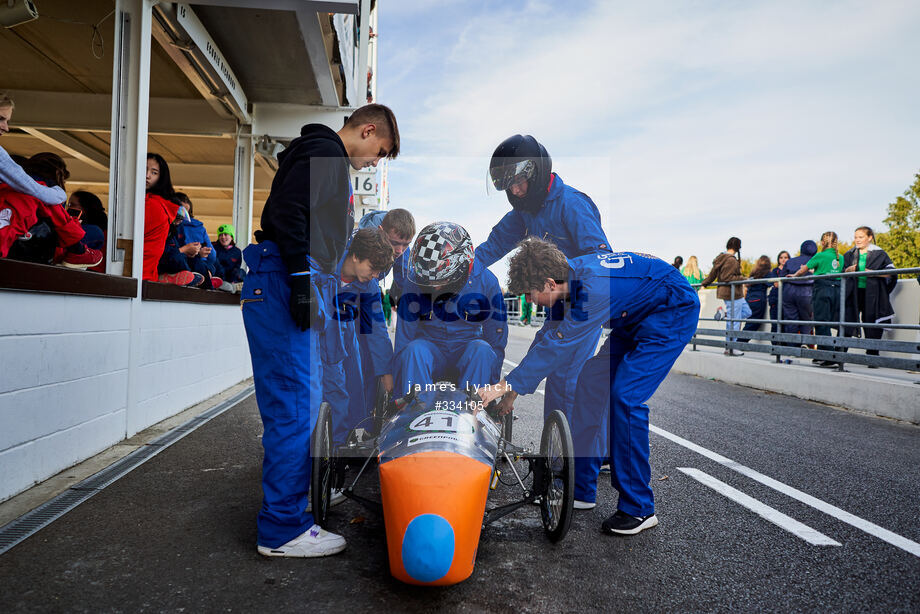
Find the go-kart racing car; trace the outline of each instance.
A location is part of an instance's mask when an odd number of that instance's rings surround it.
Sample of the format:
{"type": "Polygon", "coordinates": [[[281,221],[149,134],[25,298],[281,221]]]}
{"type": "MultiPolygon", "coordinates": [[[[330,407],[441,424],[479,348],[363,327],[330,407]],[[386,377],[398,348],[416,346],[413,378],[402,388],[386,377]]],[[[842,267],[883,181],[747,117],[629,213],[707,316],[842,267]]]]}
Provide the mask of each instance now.
{"type": "Polygon", "coordinates": [[[342,489],[346,497],[383,513],[391,574],[403,582],[420,585],[451,585],[467,579],[473,570],[482,527],[528,504],[538,503],[545,534],[554,543],[564,538],[570,526],[574,499],[573,443],[565,414],[555,410],[544,423],[539,452],[511,444],[511,415],[496,416],[494,403],[487,409],[473,390],[458,390],[450,382],[439,382],[426,391],[416,391],[397,399],[388,399],[380,387],[369,429],[353,428],[345,445],[332,447],[331,407],[322,403],[311,442],[313,462],[311,492],[311,503],[315,521],[326,528],[332,488],[342,489]],[[515,480],[507,482],[520,488],[519,498],[511,503],[489,508],[487,502],[489,492],[499,485],[505,465],[515,480]],[[379,477],[381,501],[375,501],[355,493],[355,485],[376,466],[379,477]]]}

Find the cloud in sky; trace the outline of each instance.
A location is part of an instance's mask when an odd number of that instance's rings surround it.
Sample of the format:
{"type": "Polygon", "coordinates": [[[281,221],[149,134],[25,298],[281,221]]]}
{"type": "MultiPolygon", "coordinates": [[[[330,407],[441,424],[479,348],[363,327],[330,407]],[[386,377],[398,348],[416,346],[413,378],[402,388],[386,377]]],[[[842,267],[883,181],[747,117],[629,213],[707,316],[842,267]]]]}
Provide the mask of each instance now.
{"type": "Polygon", "coordinates": [[[485,173],[491,151],[503,139],[516,132],[532,134],[546,146],[562,179],[591,196],[598,206],[613,246],[656,253],[666,259],[697,254],[705,267],[733,234],[742,238],[744,255],[775,254],[831,228],[846,238],[858,224],[881,227],[886,205],[909,185],[920,166],[920,123],[917,119],[920,6],[915,2],[749,2],[571,2],[469,2],[450,3],[394,2],[380,5],[380,99],[398,114],[404,151],[390,167],[391,206],[406,206],[422,220],[451,219],[466,225],[478,243],[510,207],[502,195],[485,196],[485,173]]]}

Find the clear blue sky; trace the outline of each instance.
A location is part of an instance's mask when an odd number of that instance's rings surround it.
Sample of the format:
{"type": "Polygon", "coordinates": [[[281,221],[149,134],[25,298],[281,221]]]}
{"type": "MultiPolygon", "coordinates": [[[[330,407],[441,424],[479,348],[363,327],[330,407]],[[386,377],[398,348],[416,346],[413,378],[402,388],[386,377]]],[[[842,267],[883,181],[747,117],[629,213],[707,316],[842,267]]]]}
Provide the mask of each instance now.
{"type": "MultiPolygon", "coordinates": [[[[500,141],[515,133],[532,134],[546,146],[562,179],[594,198],[613,248],[651,252],[665,259],[696,254],[705,270],[732,234],[741,237],[743,257],[797,250],[800,243],[831,229],[850,241],[854,227],[865,224],[884,230],[885,206],[911,184],[920,162],[920,2],[517,2],[388,0],[379,4],[379,100],[395,109],[402,137],[401,156],[390,165],[390,206],[410,208],[420,225],[445,218],[465,225],[478,245],[510,206],[502,194],[486,195],[486,171],[490,155],[500,141]]],[[[504,286],[506,267],[493,266],[504,286]]]]}

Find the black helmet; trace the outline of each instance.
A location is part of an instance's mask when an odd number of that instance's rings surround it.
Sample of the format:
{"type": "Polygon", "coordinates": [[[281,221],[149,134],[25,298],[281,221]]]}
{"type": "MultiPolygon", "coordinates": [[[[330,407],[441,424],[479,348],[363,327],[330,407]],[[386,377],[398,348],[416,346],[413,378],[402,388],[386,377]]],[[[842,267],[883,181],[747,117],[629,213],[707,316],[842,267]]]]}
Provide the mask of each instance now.
{"type": "Polygon", "coordinates": [[[417,285],[423,289],[452,293],[458,292],[466,283],[473,265],[474,251],[472,241],[467,231],[460,225],[449,222],[436,222],[423,228],[414,242],[408,276],[417,285]]]}
{"type": "Polygon", "coordinates": [[[533,136],[517,134],[505,140],[495,149],[489,165],[489,184],[499,191],[506,191],[506,195],[513,208],[536,213],[541,209],[544,203],[552,174],[552,160],[545,148],[533,136]],[[508,188],[522,179],[526,179],[529,183],[527,194],[522,198],[515,197],[508,188]]]}

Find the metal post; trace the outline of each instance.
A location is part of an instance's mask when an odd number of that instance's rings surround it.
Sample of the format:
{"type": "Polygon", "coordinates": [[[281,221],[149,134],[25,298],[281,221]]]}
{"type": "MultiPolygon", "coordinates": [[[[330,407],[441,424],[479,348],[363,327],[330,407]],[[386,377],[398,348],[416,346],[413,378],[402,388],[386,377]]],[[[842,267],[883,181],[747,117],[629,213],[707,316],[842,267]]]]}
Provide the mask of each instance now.
{"type": "MultiPolygon", "coordinates": [[[[783,290],[782,278],[778,277],[777,312],[777,329],[779,333],[783,333],[783,327],[780,322],[782,318],[783,290]]],[[[777,354],[776,359],[777,363],[781,363],[781,354],[777,354]]],[[[780,347],[782,347],[782,342],[779,342],[780,347]]]]}
{"type": "MultiPolygon", "coordinates": [[[[730,290],[731,302],[729,308],[730,313],[728,313],[727,324],[727,328],[730,333],[733,329],[734,315],[735,286],[733,283],[730,283],[730,290]]],[[[733,354],[733,350],[727,347],[729,342],[733,341],[733,339],[730,335],[726,335],[726,347],[731,355],[733,354]]]]}
{"type": "MultiPolygon", "coordinates": [[[[838,337],[842,338],[846,336],[844,329],[845,311],[845,297],[846,299],[845,288],[847,279],[845,276],[840,278],[841,285],[839,305],[838,337]]],[[[838,371],[845,371],[843,361],[840,361],[838,365],[838,371]]]]}

